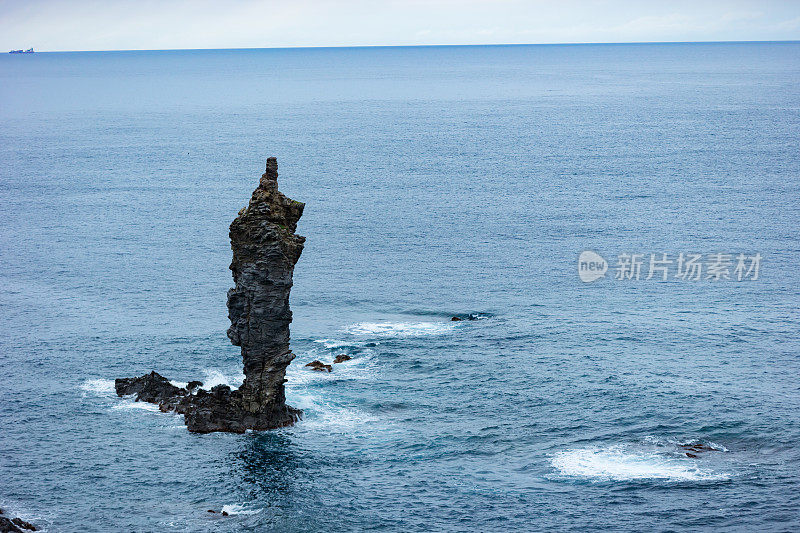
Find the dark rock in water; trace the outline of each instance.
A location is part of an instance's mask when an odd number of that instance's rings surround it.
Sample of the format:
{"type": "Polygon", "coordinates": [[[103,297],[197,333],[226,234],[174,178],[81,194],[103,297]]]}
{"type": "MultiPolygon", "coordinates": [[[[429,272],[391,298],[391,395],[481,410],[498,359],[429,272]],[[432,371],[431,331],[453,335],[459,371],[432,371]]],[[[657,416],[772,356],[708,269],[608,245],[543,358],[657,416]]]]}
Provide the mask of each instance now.
{"type": "Polygon", "coordinates": [[[155,372],[138,378],[117,379],[115,385],[119,396],[136,394],[136,400],[157,403],[162,411],[175,411],[184,415],[189,431],[204,433],[216,431],[243,432],[247,429],[266,430],[290,425],[300,418],[302,411],[286,405],[284,385],[286,368],[295,357],[289,347],[289,328],[292,318],[289,302],[294,266],[302,253],[305,238],[295,234],[297,223],[303,212],[304,204],[290,199],[279,192],[277,182],[277,160],[269,157],[258,187],[253,193],[248,206],[242,209],[229,228],[233,258],[231,265],[235,286],[228,291],[228,307],[231,324],[227,334],[233,344],[241,347],[245,378],[241,387],[235,391],[225,386],[217,386],[208,391],[199,388],[202,383],[193,381],[185,389],[177,387],[155,372]]]}
{"type": "Polygon", "coordinates": [[[229,516],[229,513],[223,510],[221,513],[222,516],[229,516]]]}
{"type": "Polygon", "coordinates": [[[206,433],[217,431],[223,431],[239,433],[244,433],[255,422],[247,418],[244,412],[237,407],[241,401],[241,395],[238,390],[232,391],[230,387],[223,385],[217,385],[209,391],[201,389],[192,398],[188,406],[179,406],[184,414],[185,423],[191,432],[206,433]]]}
{"type": "Polygon", "coordinates": [[[352,359],[352,357],[348,355],[344,354],[339,354],[341,355],[337,355],[333,362],[334,363],[341,363],[352,359]]]}
{"type": "Polygon", "coordinates": [[[19,518],[8,518],[0,508],[0,533],[21,533],[25,530],[30,531],[37,531],[38,529],[32,524],[19,518]]]}
{"type": "Polygon", "coordinates": [[[19,518],[13,518],[12,521],[15,525],[22,529],[28,530],[31,531],[37,531],[37,528],[32,524],[19,518]]]}
{"type": "Polygon", "coordinates": [[[202,387],[203,383],[204,382],[198,381],[190,381],[187,385],[186,389],[189,391],[193,391],[195,389],[202,387]]]}
{"type": "Polygon", "coordinates": [[[306,367],[310,367],[312,370],[317,371],[326,372],[324,371],[331,372],[332,370],[332,365],[325,364],[318,360],[315,360],[305,365],[306,367]]]}
{"type": "Polygon", "coordinates": [[[691,441],[688,443],[679,445],[679,447],[683,452],[686,457],[693,458],[697,458],[701,454],[709,452],[720,452],[720,449],[708,444],[698,441],[691,441]]]}
{"type": "Polygon", "coordinates": [[[0,516],[0,533],[20,533],[23,531],[18,527],[9,519],[3,516],[0,516]]]}
{"type": "Polygon", "coordinates": [[[451,321],[462,321],[463,319],[457,316],[453,316],[451,319],[451,321]]]}
{"type": "Polygon", "coordinates": [[[118,396],[136,395],[136,401],[143,401],[157,404],[175,397],[185,395],[187,391],[172,384],[165,378],[154,371],[149,374],[135,378],[121,378],[115,380],[115,388],[118,396]]]}
{"type": "Polygon", "coordinates": [[[242,347],[245,379],[240,389],[241,399],[240,405],[245,415],[253,421],[253,429],[267,429],[293,424],[300,412],[285,405],[285,369],[295,356],[289,349],[289,328],[292,318],[289,302],[294,266],[302,253],[305,238],[295,234],[297,223],[303,212],[304,204],[290,199],[278,191],[276,158],[269,158],[258,188],[254,192],[247,208],[243,209],[229,228],[233,254],[232,269],[235,287],[228,291],[228,306],[231,323],[227,333],[233,344],[242,347]]]}
{"type": "Polygon", "coordinates": [[[699,443],[681,444],[680,447],[688,452],[698,453],[714,451],[721,451],[709,445],[697,442],[699,443]]]}
{"type": "Polygon", "coordinates": [[[211,509],[207,510],[208,513],[216,513],[216,511],[211,509]]]}

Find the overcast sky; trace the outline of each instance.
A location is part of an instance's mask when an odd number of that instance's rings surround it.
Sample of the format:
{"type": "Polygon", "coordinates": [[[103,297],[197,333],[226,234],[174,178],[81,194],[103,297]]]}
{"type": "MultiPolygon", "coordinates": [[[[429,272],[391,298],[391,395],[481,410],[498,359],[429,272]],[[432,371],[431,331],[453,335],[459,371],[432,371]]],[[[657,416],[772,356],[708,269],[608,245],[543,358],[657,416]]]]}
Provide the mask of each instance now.
{"type": "Polygon", "coordinates": [[[39,50],[94,50],[382,45],[609,42],[743,40],[800,40],[800,0],[665,0],[661,1],[607,0],[407,0],[387,1],[337,0],[218,0],[0,0],[0,50],[33,47],[39,50]]]}

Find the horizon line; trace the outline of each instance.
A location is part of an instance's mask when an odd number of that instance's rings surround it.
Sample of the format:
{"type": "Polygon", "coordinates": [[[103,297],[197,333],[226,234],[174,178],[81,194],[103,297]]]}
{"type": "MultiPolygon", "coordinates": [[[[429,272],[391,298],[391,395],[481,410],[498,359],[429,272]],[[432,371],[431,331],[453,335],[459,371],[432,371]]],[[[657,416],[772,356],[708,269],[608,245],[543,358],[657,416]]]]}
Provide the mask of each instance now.
{"type": "Polygon", "coordinates": [[[659,44],[715,44],[780,43],[800,43],[800,40],[710,40],[706,41],[630,41],[608,42],[563,42],[541,43],[493,43],[471,44],[430,44],[386,45],[337,45],[244,47],[210,48],[141,48],[119,49],[85,50],[48,50],[36,51],[34,46],[35,53],[81,53],[104,52],[158,52],[181,51],[214,51],[255,50],[287,50],[320,49],[371,48],[423,48],[446,47],[483,47],[496,46],[500,47],[527,46],[576,46],[599,45],[636,45],[659,44]]]}

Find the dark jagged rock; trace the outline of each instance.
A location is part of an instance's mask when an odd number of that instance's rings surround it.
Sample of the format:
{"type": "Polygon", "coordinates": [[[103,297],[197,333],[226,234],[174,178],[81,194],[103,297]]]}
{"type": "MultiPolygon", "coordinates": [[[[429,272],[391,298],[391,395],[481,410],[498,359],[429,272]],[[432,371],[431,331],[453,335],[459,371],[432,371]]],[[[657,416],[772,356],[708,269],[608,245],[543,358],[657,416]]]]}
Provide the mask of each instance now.
{"type": "Polygon", "coordinates": [[[115,380],[115,388],[118,395],[121,396],[136,395],[136,401],[141,401],[158,404],[176,397],[185,395],[187,391],[172,384],[165,378],[154,371],[141,377],[131,378],[120,378],[115,380]]]}
{"type": "Polygon", "coordinates": [[[311,370],[323,372],[332,372],[332,366],[328,364],[325,364],[318,360],[313,361],[304,365],[311,368],[311,370]]]}
{"type": "Polygon", "coordinates": [[[463,319],[457,316],[453,316],[451,319],[451,321],[462,321],[463,319]]]}
{"type": "Polygon", "coordinates": [[[346,354],[339,354],[341,355],[337,355],[333,362],[334,363],[341,363],[352,359],[352,357],[346,354]]]}
{"type": "Polygon", "coordinates": [[[0,516],[0,533],[22,533],[22,530],[13,523],[12,520],[7,518],[3,516],[0,516]]]}
{"type": "Polygon", "coordinates": [[[300,412],[286,406],[284,388],[286,367],[295,358],[289,348],[289,328],[292,318],[289,302],[294,267],[302,252],[305,238],[295,234],[297,223],[303,212],[304,204],[291,200],[278,191],[276,158],[269,158],[258,188],[254,192],[247,208],[243,209],[229,228],[233,254],[232,269],[235,287],[228,291],[228,306],[231,325],[227,333],[234,345],[241,346],[244,365],[245,380],[241,387],[241,408],[257,427],[265,429],[293,424],[300,412]]]}
{"type": "Polygon", "coordinates": [[[32,531],[37,531],[38,529],[31,523],[16,517],[14,518],[9,518],[4,513],[2,509],[0,509],[0,533],[23,533],[23,530],[32,531]]]}
{"type": "Polygon", "coordinates": [[[233,390],[225,385],[217,385],[209,391],[201,389],[192,398],[187,406],[179,404],[178,410],[184,412],[185,421],[189,430],[193,432],[205,433],[217,431],[223,431],[239,433],[244,433],[246,429],[253,427],[257,421],[251,419],[238,407],[241,402],[241,394],[239,390],[233,390]]]}
{"type": "Polygon", "coordinates": [[[208,391],[201,389],[202,382],[192,381],[184,388],[177,387],[155,372],[138,378],[117,379],[115,385],[119,396],[135,394],[137,401],[156,403],[162,411],[175,411],[183,415],[189,431],[204,433],[216,431],[243,432],[247,429],[265,430],[291,425],[302,415],[301,411],[285,404],[285,369],[294,358],[289,346],[289,328],[292,318],[289,302],[294,267],[302,252],[305,238],[295,234],[297,223],[303,212],[304,204],[290,199],[279,192],[277,182],[277,160],[269,158],[263,175],[247,206],[241,210],[229,228],[233,258],[231,265],[235,286],[228,291],[228,307],[231,324],[227,334],[233,344],[241,347],[245,378],[241,388],[233,390],[226,386],[217,386],[208,391]]]}
{"type": "Polygon", "coordinates": [[[31,523],[26,521],[19,518],[13,518],[12,521],[15,525],[22,529],[32,531],[37,531],[37,528],[31,523]]]}

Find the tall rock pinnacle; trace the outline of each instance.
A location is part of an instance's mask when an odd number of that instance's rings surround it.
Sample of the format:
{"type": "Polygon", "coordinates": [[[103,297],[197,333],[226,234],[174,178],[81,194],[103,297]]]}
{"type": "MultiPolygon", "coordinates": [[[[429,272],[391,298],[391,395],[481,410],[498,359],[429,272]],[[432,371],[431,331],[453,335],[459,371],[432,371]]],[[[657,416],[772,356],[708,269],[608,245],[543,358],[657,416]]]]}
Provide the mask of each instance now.
{"type": "Polygon", "coordinates": [[[305,238],[295,234],[297,223],[303,212],[304,204],[287,198],[277,188],[277,162],[275,157],[267,159],[266,170],[247,207],[242,210],[230,226],[230,235],[233,258],[231,265],[235,287],[228,291],[228,306],[231,325],[227,334],[234,345],[241,346],[244,366],[245,381],[240,389],[244,411],[255,418],[254,425],[286,425],[280,421],[288,415],[285,411],[284,379],[286,368],[294,357],[289,347],[289,328],[292,318],[289,302],[294,267],[300,256],[305,238]]]}
{"type": "Polygon", "coordinates": [[[216,431],[242,432],[248,429],[264,430],[291,425],[300,417],[301,411],[286,405],[284,385],[286,368],[294,357],[289,346],[291,315],[289,300],[294,267],[302,252],[305,238],[295,233],[298,220],[302,216],[304,204],[287,198],[277,189],[277,158],[271,157],[247,207],[243,208],[229,228],[233,258],[230,266],[235,285],[228,293],[227,303],[231,325],[227,333],[232,343],[241,347],[245,379],[237,391],[221,385],[206,391],[199,382],[192,382],[185,388],[177,387],[155,372],[136,378],[116,379],[116,393],[121,396],[136,394],[136,400],[157,403],[162,411],[176,411],[185,415],[185,421],[190,431],[204,433],[216,431]]]}

